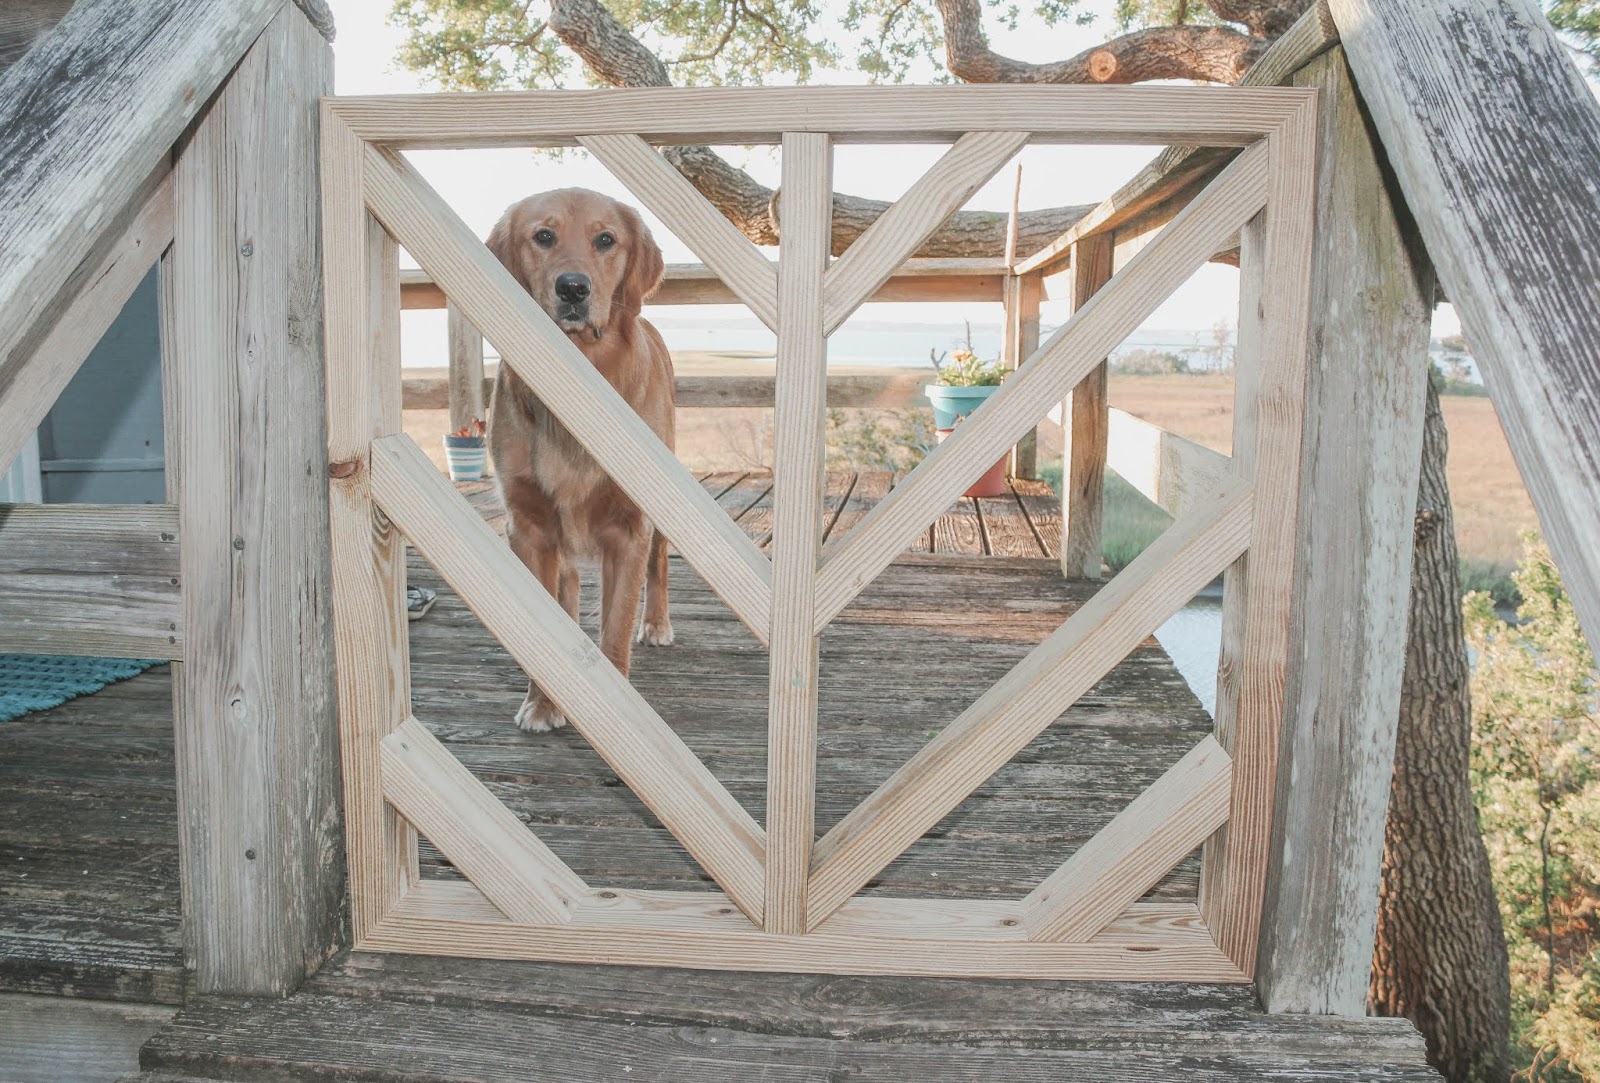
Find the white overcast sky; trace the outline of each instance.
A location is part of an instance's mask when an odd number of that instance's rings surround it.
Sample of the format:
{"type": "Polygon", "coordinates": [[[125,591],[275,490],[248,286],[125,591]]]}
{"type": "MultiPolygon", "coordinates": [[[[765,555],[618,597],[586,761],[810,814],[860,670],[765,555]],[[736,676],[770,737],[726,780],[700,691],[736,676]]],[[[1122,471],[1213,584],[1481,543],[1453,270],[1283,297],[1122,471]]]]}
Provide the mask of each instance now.
{"type": "MultiPolygon", "coordinates": [[[[416,152],[412,160],[474,231],[483,237],[506,206],[532,192],[567,186],[589,187],[637,203],[599,164],[574,152],[554,162],[520,150],[416,152]]],[[[1024,209],[1099,201],[1151,159],[1153,147],[1026,147],[1020,158],[1023,168],[1021,203],[1024,209]]],[[[342,94],[405,93],[432,89],[393,60],[401,35],[387,24],[391,0],[330,0],[336,19],[336,92],[342,94]]],[[[897,198],[942,152],[943,147],[836,147],[835,189],[881,200],[897,198]]],[[[1236,323],[1237,273],[1231,268],[1210,264],[1151,315],[1144,328],[1207,332],[1220,321],[1236,323]]],[[[1111,22],[1103,17],[1090,27],[1043,28],[1036,22],[1011,33],[992,21],[987,28],[995,49],[1022,60],[1042,61],[1067,57],[1104,39],[1111,22]]],[[[882,321],[960,320],[990,323],[1000,320],[998,305],[865,305],[857,318],[882,321]]],[[[407,316],[408,356],[418,349],[442,358],[442,320],[417,312],[407,316]]],[[[1008,210],[1015,177],[1010,166],[973,197],[970,207],[1008,210]]],[[[764,184],[776,186],[778,169],[774,152],[734,150],[729,155],[764,184]]],[[[696,257],[652,216],[646,216],[669,262],[694,262],[696,257]]],[[[744,314],[742,310],[700,306],[677,314],[703,317],[744,314]]],[[[821,72],[814,83],[863,83],[857,73],[821,72]]],[[[1050,302],[1044,311],[1047,323],[1065,317],[1060,302],[1050,302]]],[[[1454,333],[1453,314],[1441,313],[1435,332],[1454,333]]],[[[1109,11],[1109,0],[1086,0],[1086,10],[1109,11]]],[[[841,0],[821,0],[824,11],[842,7],[841,0]]]]}

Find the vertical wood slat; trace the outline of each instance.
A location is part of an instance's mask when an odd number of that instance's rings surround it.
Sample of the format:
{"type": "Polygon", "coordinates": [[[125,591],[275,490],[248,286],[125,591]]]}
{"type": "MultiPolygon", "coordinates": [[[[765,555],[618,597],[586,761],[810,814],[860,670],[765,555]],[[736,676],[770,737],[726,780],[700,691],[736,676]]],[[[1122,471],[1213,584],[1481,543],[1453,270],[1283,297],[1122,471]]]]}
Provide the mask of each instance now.
{"type": "Polygon", "coordinates": [[[170,281],[171,383],[181,421],[175,449],[181,481],[180,523],[184,621],[193,645],[174,691],[180,846],[186,943],[201,993],[287,994],[337,946],[342,880],[339,862],[334,684],[328,631],[327,496],[323,481],[321,285],[317,260],[316,101],[332,89],[332,52],[297,9],[285,5],[245,56],[196,129],[175,166],[176,219],[170,281]]]}
{"type": "Polygon", "coordinates": [[[448,304],[447,309],[448,368],[448,399],[451,431],[455,432],[472,424],[474,420],[486,420],[484,385],[484,339],[477,330],[453,304],[448,304]]]}
{"type": "MultiPolygon", "coordinates": [[[[1075,388],[1063,406],[1062,548],[1061,561],[1063,575],[1068,578],[1099,579],[1103,562],[1103,523],[1104,483],[1109,434],[1107,364],[1103,361],[1075,388]]],[[[1081,239],[1072,248],[1072,300],[1074,312],[1088,302],[1113,276],[1114,234],[1107,233],[1081,239]]]]}
{"type": "Polygon", "coordinates": [[[329,110],[323,109],[323,233],[327,360],[328,460],[333,581],[333,629],[338,682],[345,830],[353,940],[357,946],[396,904],[414,878],[416,848],[412,831],[383,799],[379,743],[410,714],[409,661],[404,598],[405,576],[403,539],[372,502],[370,446],[373,439],[400,431],[398,246],[366,212],[362,200],[364,144],[329,110]]]}
{"type": "Polygon", "coordinates": [[[1258,981],[1268,1011],[1365,1015],[1407,633],[1407,612],[1427,377],[1434,275],[1390,196],[1342,50],[1336,48],[1297,73],[1296,84],[1323,88],[1318,144],[1320,183],[1313,275],[1313,354],[1309,366],[1299,548],[1305,563],[1296,571],[1292,653],[1304,660],[1298,682],[1292,684],[1266,899],[1258,981]]]}
{"type": "MultiPolygon", "coordinates": [[[[1009,371],[1015,371],[1038,349],[1040,334],[1040,308],[1044,295],[1043,275],[1038,275],[1008,276],[1004,286],[1005,319],[1003,348],[1004,366],[1009,371]]],[[[1012,452],[1010,476],[1032,480],[1038,476],[1038,428],[1023,436],[1012,452]]]]}
{"type": "Polygon", "coordinates": [[[827,270],[832,218],[832,148],[828,135],[792,133],[784,136],[782,159],[781,246],[778,273],[778,336],[774,430],[773,571],[769,666],[768,772],[765,932],[797,935],[806,932],[806,894],[814,837],[818,639],[814,629],[815,583],[822,535],[821,500],[824,477],[827,342],[824,321],[823,273],[827,270]]]}
{"type": "MultiPolygon", "coordinates": [[[[1241,231],[1241,346],[1245,346],[1245,326],[1256,318],[1246,306],[1258,305],[1260,327],[1253,335],[1253,372],[1235,385],[1253,393],[1246,433],[1254,452],[1236,467],[1252,480],[1256,511],[1238,613],[1224,612],[1224,671],[1219,672],[1217,739],[1234,759],[1234,783],[1228,826],[1211,839],[1204,856],[1201,907],[1218,945],[1243,972],[1254,976],[1269,852],[1281,730],[1291,658],[1289,636],[1296,544],[1315,200],[1316,103],[1313,98],[1268,138],[1270,189],[1267,212],[1241,231]],[[1259,268],[1244,268],[1246,256],[1259,259],[1259,268]],[[1233,689],[1224,701],[1224,676],[1233,689]],[[1261,230],[1260,244],[1245,235],[1261,230]]],[[[1241,453],[1237,431],[1234,456],[1241,453]]]]}

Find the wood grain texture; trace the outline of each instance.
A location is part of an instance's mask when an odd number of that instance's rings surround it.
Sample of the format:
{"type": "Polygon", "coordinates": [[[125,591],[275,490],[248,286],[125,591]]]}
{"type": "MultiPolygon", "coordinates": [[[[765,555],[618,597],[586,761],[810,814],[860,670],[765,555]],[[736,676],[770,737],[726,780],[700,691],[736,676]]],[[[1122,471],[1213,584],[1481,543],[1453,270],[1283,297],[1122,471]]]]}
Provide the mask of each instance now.
{"type": "MultiPolygon", "coordinates": [[[[1004,366],[1009,372],[1018,368],[1038,350],[1040,335],[1040,307],[1045,295],[1043,276],[1032,275],[1007,278],[1002,356],[1004,366]]],[[[1027,433],[1013,449],[1009,474],[1015,478],[1033,479],[1038,475],[1038,428],[1027,433]]]]}
{"type": "Polygon", "coordinates": [[[700,572],[758,638],[766,638],[769,621],[771,566],[766,556],[714,508],[714,503],[661,441],[449,207],[402,157],[367,147],[363,168],[367,205],[399,242],[443,284],[461,310],[495,345],[525,383],[539,388],[540,398],[611,477],[700,572]]]}
{"type": "Polygon", "coordinates": [[[11,1083],[58,1083],[64,1079],[81,1083],[102,1083],[138,1070],[138,1048],[175,1015],[175,1008],[155,1005],[115,1004],[52,997],[0,994],[0,1066],[0,1077],[11,1083]]]}
{"type": "MultiPolygon", "coordinates": [[[[1015,264],[1015,274],[1053,270],[1070,257],[1073,246],[1089,237],[1118,231],[1136,236],[1158,227],[1171,217],[1173,203],[1180,204],[1226,164],[1230,153],[1211,147],[1180,146],[1164,149],[1147,166],[1056,239],[1015,264]]],[[[1266,49],[1240,80],[1240,86],[1270,87],[1287,83],[1288,78],[1338,42],[1338,31],[1325,0],[1314,0],[1301,17],[1266,49]]]]}
{"type": "Polygon", "coordinates": [[[401,149],[576,145],[583,136],[622,134],[642,136],[650,143],[777,144],[786,132],[829,133],[837,143],[904,143],[910,138],[953,142],[971,132],[1028,131],[1034,143],[1128,143],[1242,146],[1275,129],[1296,107],[1299,93],[1275,88],[1027,85],[965,86],[611,88],[605,90],[448,93],[339,98],[336,107],[341,118],[362,138],[401,149]]]}
{"type": "MultiPolygon", "coordinates": [[[[874,302],[897,301],[1001,301],[1006,269],[1001,261],[991,258],[915,258],[905,261],[869,300],[874,302]]],[[[707,304],[738,304],[741,299],[704,263],[667,264],[660,288],[650,297],[650,307],[707,304]]],[[[402,307],[406,309],[440,309],[448,305],[444,292],[423,268],[409,268],[402,272],[402,307]]]]}
{"type": "Polygon", "coordinates": [[[321,160],[330,524],[334,650],[336,664],[346,857],[353,942],[359,946],[372,926],[389,912],[416,875],[414,833],[382,798],[380,742],[411,713],[405,589],[405,542],[372,502],[370,444],[373,439],[400,431],[398,246],[366,212],[362,203],[363,145],[323,106],[321,160]]]}
{"type": "Polygon", "coordinates": [[[24,364],[90,278],[161,176],[171,148],[282,5],[283,0],[185,0],[152,6],[139,0],[83,0],[24,57],[0,73],[0,206],[7,208],[0,232],[0,387],[12,385],[16,366],[24,364]]]}
{"type": "Polygon", "coordinates": [[[338,945],[344,877],[338,855],[339,811],[333,654],[329,631],[328,508],[324,479],[323,368],[316,176],[317,99],[332,88],[332,51],[296,8],[284,7],[240,63],[175,164],[174,326],[179,414],[181,576],[187,647],[179,689],[177,765],[187,942],[200,991],[280,995],[292,989],[338,945]]]}
{"type": "Polygon", "coordinates": [[[1227,820],[1231,771],[1230,759],[1212,737],[1206,737],[1023,900],[1023,923],[1031,939],[1083,942],[1096,936],[1227,820]]]}
{"type": "Polygon", "coordinates": [[[1540,10],[1525,0],[1409,0],[1380,7],[1363,0],[1329,0],[1357,87],[1446,293],[1455,305],[1575,608],[1591,642],[1600,642],[1600,570],[1593,541],[1600,531],[1600,380],[1592,361],[1600,352],[1600,310],[1594,284],[1600,280],[1600,192],[1592,182],[1600,155],[1600,106],[1540,10]]]}
{"type": "MultiPolygon", "coordinates": [[[[1061,520],[1063,536],[1061,555],[1063,575],[1097,580],[1102,575],[1104,480],[1107,458],[1109,400],[1106,363],[1103,359],[1074,389],[1063,406],[1064,436],[1061,520]]],[[[1072,248],[1072,302],[1074,310],[1082,307],[1113,278],[1113,237],[1104,235],[1080,239],[1072,248]]]]}
{"type": "Polygon", "coordinates": [[[1287,693],[1286,766],[1280,781],[1258,979],[1268,1010],[1362,1015],[1366,1006],[1401,689],[1428,364],[1433,278],[1387,188],[1343,55],[1337,48],[1305,68],[1295,80],[1323,90],[1317,137],[1321,184],[1318,196],[1299,550],[1303,563],[1295,578],[1293,651],[1304,660],[1287,693]]]}
{"type": "Polygon", "coordinates": [[[0,650],[24,653],[53,653],[126,658],[174,659],[183,657],[185,639],[179,575],[179,514],[173,505],[0,505],[0,572],[6,587],[0,598],[0,650]]]}
{"type": "Polygon", "coordinates": [[[374,495],[379,505],[418,550],[432,563],[617,773],[753,920],[761,920],[765,833],[533,577],[512,551],[482,523],[409,437],[397,435],[372,442],[374,495]]]}
{"type": "Polygon", "coordinates": [[[826,279],[832,231],[832,147],[826,135],[785,134],[782,149],[781,243],[777,290],[778,308],[772,526],[773,585],[769,642],[766,890],[762,929],[769,933],[794,935],[806,932],[806,890],[815,835],[814,825],[818,645],[814,625],[815,582],[822,535],[827,379],[826,279]]]}
{"type": "MultiPolygon", "coordinates": [[[[923,393],[929,377],[915,372],[833,374],[827,377],[829,408],[912,409],[925,408],[927,401],[923,393]]],[[[760,375],[679,374],[676,379],[676,404],[679,409],[710,408],[772,407],[775,401],[776,376],[760,375]]],[[[403,405],[405,410],[450,408],[450,378],[410,374],[403,376],[403,405]]],[[[492,392],[493,376],[483,379],[481,396],[492,392]]]]}
{"type": "Polygon", "coordinates": [[[579,144],[589,151],[712,270],[734,295],[768,328],[777,331],[779,324],[777,305],[778,274],[769,259],[669,162],[637,135],[619,134],[580,137],[579,144]]]}
{"type": "Polygon", "coordinates": [[[1109,409],[1108,466],[1148,499],[1175,517],[1181,516],[1208,498],[1218,485],[1235,474],[1229,457],[1118,409],[1109,409]]]}
{"type": "Polygon", "coordinates": [[[862,303],[878,292],[900,265],[983,185],[1017,154],[1028,141],[1028,132],[976,132],[961,137],[948,151],[854,241],[827,271],[824,283],[823,334],[832,334],[862,303]]]}
{"type": "Polygon", "coordinates": [[[164,162],[157,170],[163,174],[149,198],[120,235],[35,349],[0,368],[5,393],[0,396],[0,464],[11,464],[22,449],[149,270],[172,241],[174,208],[172,179],[164,162]]]}
{"type": "Polygon", "coordinates": [[[916,839],[932,827],[1106,673],[1244,551],[1253,527],[1250,497],[1237,485],[1218,494],[1213,506],[1171,527],[1104,589],[1051,634],[834,827],[818,843],[810,894],[809,918],[815,926],[916,839]]]}
{"type": "Polygon", "coordinates": [[[1158,240],[1141,252],[1047,341],[1019,371],[964,424],[930,453],[840,544],[824,562],[818,586],[817,621],[821,628],[921,530],[1072,389],[1165,298],[1266,202],[1267,190],[1267,147],[1258,145],[1247,150],[1166,228],[1158,240]]]}
{"type": "Polygon", "coordinates": [[[1217,941],[1242,970],[1254,976],[1271,837],[1286,689],[1299,662],[1289,640],[1296,552],[1315,206],[1317,110],[1314,96],[1267,141],[1271,157],[1271,199],[1258,223],[1241,230],[1241,289],[1240,350],[1257,349],[1235,391],[1249,400],[1235,403],[1235,461],[1240,459],[1239,440],[1250,441],[1253,448],[1236,467],[1251,480],[1256,509],[1244,582],[1225,586],[1237,595],[1243,586],[1242,628],[1230,620],[1225,597],[1223,661],[1219,664],[1217,739],[1233,758],[1233,790],[1227,828],[1212,837],[1205,852],[1202,909],[1217,941]],[[1263,238],[1247,257],[1245,235],[1259,228],[1263,238]],[[1228,669],[1234,691],[1224,698],[1222,669],[1228,669]],[[1243,270],[1245,258],[1259,259],[1260,269],[1243,270]]]}
{"type": "MultiPolygon", "coordinates": [[[[492,384],[484,375],[484,338],[456,307],[447,306],[448,373],[445,405],[450,412],[450,428],[453,433],[469,426],[476,420],[487,420],[486,404],[492,394],[492,384]]],[[[409,387],[403,387],[402,409],[417,408],[409,404],[409,387]]]]}
{"type": "Polygon", "coordinates": [[[421,725],[409,719],[381,742],[381,763],[385,798],[460,870],[505,919],[534,924],[555,926],[570,921],[580,900],[588,893],[587,885],[505,807],[421,725]]]}
{"type": "Polygon", "coordinates": [[[873,974],[1231,982],[1242,979],[1199,926],[1187,925],[1183,914],[1161,907],[1107,930],[1100,939],[1081,944],[1029,941],[1010,915],[997,922],[1000,934],[961,940],[905,935],[904,928],[926,908],[919,900],[890,906],[891,900],[880,900],[865,923],[858,918],[846,932],[826,927],[802,937],[762,932],[734,909],[713,900],[703,909],[647,922],[648,911],[633,910],[625,923],[577,920],[559,930],[507,922],[483,900],[475,907],[461,885],[426,881],[402,901],[395,915],[380,927],[371,946],[393,952],[592,963],[608,959],[625,959],[637,965],[803,973],[873,974]],[[1164,932],[1151,933],[1152,923],[1164,932]]]}

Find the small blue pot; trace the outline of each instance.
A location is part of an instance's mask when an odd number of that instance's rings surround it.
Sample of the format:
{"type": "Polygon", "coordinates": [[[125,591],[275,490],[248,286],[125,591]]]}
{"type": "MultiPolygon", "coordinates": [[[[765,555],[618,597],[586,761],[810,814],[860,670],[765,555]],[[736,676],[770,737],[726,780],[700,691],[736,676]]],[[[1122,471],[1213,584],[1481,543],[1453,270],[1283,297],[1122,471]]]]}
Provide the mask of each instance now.
{"type": "Polygon", "coordinates": [[[958,421],[968,416],[989,397],[1000,389],[998,385],[988,386],[960,387],[939,385],[925,386],[926,397],[930,400],[935,414],[935,428],[941,430],[953,429],[958,421]]]}
{"type": "Polygon", "coordinates": [[[482,479],[486,466],[486,442],[484,436],[461,436],[447,435],[443,437],[449,475],[452,481],[477,481],[482,479]]]}

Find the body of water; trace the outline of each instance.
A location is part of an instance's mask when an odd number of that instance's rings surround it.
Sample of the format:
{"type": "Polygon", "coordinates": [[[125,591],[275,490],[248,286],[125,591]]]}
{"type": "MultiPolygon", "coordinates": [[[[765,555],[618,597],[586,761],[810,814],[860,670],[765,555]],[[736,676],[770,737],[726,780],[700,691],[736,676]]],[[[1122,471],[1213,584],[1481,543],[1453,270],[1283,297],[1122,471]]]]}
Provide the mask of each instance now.
{"type": "Polygon", "coordinates": [[[1171,657],[1179,671],[1209,713],[1214,714],[1222,619],[1222,599],[1220,590],[1208,590],[1182,609],[1158,629],[1156,638],[1171,657]]]}

